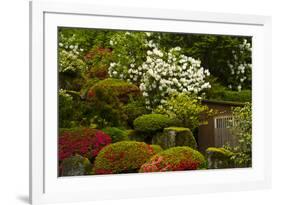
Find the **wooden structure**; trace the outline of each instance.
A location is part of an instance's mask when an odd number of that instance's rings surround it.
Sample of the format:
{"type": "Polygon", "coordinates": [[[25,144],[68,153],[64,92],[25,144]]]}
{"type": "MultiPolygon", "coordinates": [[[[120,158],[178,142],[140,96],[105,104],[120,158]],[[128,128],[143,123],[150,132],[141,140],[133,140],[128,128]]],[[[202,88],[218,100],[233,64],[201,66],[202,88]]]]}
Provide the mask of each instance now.
{"type": "Polygon", "coordinates": [[[203,100],[202,103],[212,109],[217,111],[216,115],[208,119],[208,124],[199,126],[197,142],[198,140],[198,147],[200,151],[204,153],[208,147],[221,147],[226,144],[230,144],[228,145],[233,146],[238,142],[235,138],[231,133],[230,128],[234,122],[232,114],[232,107],[240,107],[244,105],[244,103],[238,102],[221,101],[207,100],[203,100]]]}

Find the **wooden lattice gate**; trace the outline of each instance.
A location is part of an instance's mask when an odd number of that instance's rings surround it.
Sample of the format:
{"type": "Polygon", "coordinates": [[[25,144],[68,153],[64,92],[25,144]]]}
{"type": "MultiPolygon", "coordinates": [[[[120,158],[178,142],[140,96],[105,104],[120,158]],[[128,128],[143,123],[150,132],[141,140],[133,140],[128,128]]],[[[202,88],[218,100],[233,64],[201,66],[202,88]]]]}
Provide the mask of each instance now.
{"type": "Polygon", "coordinates": [[[232,115],[228,115],[224,116],[218,116],[214,118],[214,128],[215,146],[217,147],[221,147],[225,145],[234,146],[237,144],[237,140],[236,140],[234,135],[231,132],[231,127],[233,126],[234,120],[232,115]]]}

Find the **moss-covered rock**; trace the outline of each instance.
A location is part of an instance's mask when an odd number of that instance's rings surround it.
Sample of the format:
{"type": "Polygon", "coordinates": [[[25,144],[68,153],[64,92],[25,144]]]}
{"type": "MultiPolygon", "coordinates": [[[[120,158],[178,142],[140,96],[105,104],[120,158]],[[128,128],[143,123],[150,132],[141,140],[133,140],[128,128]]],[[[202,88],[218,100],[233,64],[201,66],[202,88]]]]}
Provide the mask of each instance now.
{"type": "Polygon", "coordinates": [[[93,170],[95,174],[106,174],[127,173],[134,172],[138,171],[142,164],[143,164],[160,149],[157,147],[155,152],[153,147],[149,145],[142,142],[128,141],[123,141],[121,142],[114,143],[105,147],[101,150],[96,158],[94,166],[94,170],[93,170]]]}
{"type": "Polygon", "coordinates": [[[165,115],[159,114],[145,114],[147,115],[143,115],[134,120],[134,127],[137,131],[146,132],[154,132],[161,131],[166,127],[172,126],[174,122],[173,119],[172,119],[165,115]]]}
{"type": "Polygon", "coordinates": [[[79,155],[74,155],[76,156],[72,156],[63,160],[60,166],[60,176],[73,176],[86,175],[91,174],[92,166],[92,165],[88,159],[79,155]]]}
{"type": "Polygon", "coordinates": [[[94,86],[89,89],[87,95],[87,99],[91,100],[90,99],[95,97],[95,93],[97,89],[100,90],[106,90],[111,92],[113,94],[111,95],[115,95],[123,102],[127,102],[128,100],[128,96],[130,95],[134,96],[135,95],[139,95],[140,93],[139,87],[135,85],[126,81],[120,80],[118,79],[108,78],[97,82],[94,86]]]}
{"type": "Polygon", "coordinates": [[[184,146],[186,147],[176,147],[165,150],[161,152],[160,152],[149,159],[146,163],[142,165],[139,171],[140,172],[153,172],[174,171],[189,170],[206,169],[207,165],[206,161],[203,155],[199,152],[189,147],[184,146]]]}
{"type": "Polygon", "coordinates": [[[232,157],[234,153],[224,148],[210,147],[206,150],[206,156],[208,160],[208,168],[212,169],[223,168],[232,168],[234,167],[234,163],[232,159],[230,158],[232,157]]]}
{"type": "Polygon", "coordinates": [[[163,133],[157,133],[152,139],[152,144],[156,144],[160,145],[163,149],[166,149],[171,147],[180,146],[188,146],[194,149],[197,149],[197,144],[195,139],[192,133],[189,128],[181,127],[167,127],[166,129],[165,127],[163,133]]]}

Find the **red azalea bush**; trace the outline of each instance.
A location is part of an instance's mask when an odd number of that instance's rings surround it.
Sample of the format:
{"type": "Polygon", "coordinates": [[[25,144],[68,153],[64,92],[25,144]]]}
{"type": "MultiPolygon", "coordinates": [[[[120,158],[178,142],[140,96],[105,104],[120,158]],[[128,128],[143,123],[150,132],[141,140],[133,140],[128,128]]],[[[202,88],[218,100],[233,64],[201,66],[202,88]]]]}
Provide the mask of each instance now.
{"type": "Polygon", "coordinates": [[[63,130],[60,132],[59,141],[59,159],[60,161],[71,156],[78,154],[89,159],[96,157],[100,150],[105,146],[111,143],[111,139],[108,135],[103,132],[102,131],[90,128],[76,128],[74,129],[67,129],[63,130]]]}
{"type": "Polygon", "coordinates": [[[161,148],[156,147],[154,151],[154,147],[143,142],[127,141],[121,141],[107,146],[99,152],[98,156],[96,157],[94,166],[94,170],[93,170],[95,174],[109,174],[124,173],[137,172],[141,166],[143,164],[161,148]]]}
{"type": "Polygon", "coordinates": [[[168,149],[157,154],[150,158],[151,159],[144,164],[140,168],[139,172],[155,172],[172,171],[193,170],[201,169],[205,169],[207,165],[206,161],[203,155],[199,152],[189,147],[185,146],[186,147],[176,147],[168,149]]]}

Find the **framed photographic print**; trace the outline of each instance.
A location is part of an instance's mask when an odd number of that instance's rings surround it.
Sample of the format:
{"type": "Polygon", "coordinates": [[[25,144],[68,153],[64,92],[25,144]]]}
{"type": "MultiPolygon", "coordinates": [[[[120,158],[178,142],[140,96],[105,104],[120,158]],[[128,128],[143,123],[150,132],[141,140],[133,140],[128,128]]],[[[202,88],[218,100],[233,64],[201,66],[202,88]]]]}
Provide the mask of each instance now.
{"type": "Polygon", "coordinates": [[[271,181],[271,46],[271,17],[260,16],[171,10],[109,7],[90,4],[37,1],[30,3],[30,111],[30,200],[32,204],[40,204],[52,202],[64,202],[182,194],[245,190],[270,187],[271,181]]]}

